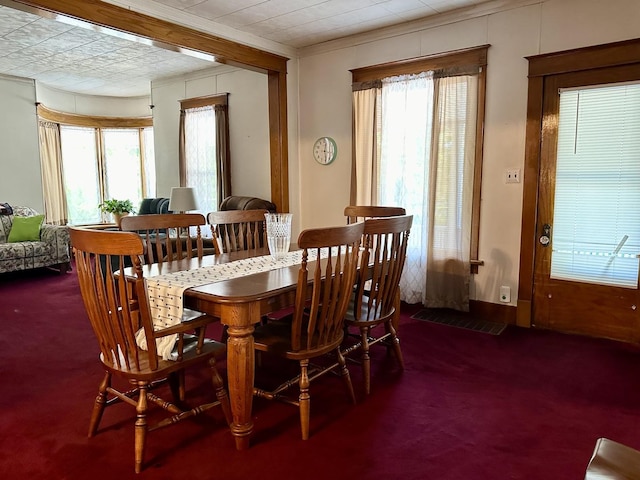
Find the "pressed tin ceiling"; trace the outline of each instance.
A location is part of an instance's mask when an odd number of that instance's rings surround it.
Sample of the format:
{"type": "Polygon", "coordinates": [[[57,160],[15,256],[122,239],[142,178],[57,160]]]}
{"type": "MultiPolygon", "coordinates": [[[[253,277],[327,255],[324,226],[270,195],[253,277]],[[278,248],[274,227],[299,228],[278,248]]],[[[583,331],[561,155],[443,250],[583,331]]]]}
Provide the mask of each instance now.
{"type": "MultiPolygon", "coordinates": [[[[98,28],[90,28],[81,22],[65,21],[39,16],[35,11],[18,9],[3,5],[14,5],[9,1],[0,1],[0,74],[34,79],[49,87],[82,94],[127,97],[148,95],[151,81],[205,69],[217,65],[210,60],[193,56],[121,34],[116,36],[98,28]]],[[[153,11],[154,4],[164,12],[174,9],[181,19],[198,19],[198,28],[202,30],[202,20],[210,22],[212,27],[210,33],[215,34],[215,25],[221,25],[294,48],[304,47],[356,34],[427,17],[431,17],[457,9],[488,3],[484,0],[265,0],[144,0],[147,11],[153,11]]]]}

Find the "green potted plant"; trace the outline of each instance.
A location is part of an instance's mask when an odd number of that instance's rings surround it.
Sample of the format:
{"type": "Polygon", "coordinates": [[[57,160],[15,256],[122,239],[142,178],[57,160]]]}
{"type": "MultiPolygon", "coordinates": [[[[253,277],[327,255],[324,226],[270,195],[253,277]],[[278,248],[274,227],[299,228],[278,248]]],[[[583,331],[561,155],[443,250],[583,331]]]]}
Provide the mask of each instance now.
{"type": "Polygon", "coordinates": [[[127,215],[133,211],[133,203],[129,200],[125,200],[109,199],[99,205],[99,208],[104,212],[110,213],[113,215],[115,222],[119,229],[120,223],[122,217],[127,215]]]}

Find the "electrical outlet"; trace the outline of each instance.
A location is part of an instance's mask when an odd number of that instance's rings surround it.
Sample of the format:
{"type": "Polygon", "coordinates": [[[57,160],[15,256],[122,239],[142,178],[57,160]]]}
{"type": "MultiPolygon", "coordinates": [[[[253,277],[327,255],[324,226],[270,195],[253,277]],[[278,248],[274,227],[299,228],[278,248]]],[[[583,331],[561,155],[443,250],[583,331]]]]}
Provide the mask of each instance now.
{"type": "Polygon", "coordinates": [[[505,173],[505,183],[520,183],[520,169],[507,169],[505,173]]]}
{"type": "Polygon", "coordinates": [[[500,297],[500,301],[504,303],[510,303],[511,299],[510,287],[508,286],[501,286],[500,289],[499,293],[500,297]]]}

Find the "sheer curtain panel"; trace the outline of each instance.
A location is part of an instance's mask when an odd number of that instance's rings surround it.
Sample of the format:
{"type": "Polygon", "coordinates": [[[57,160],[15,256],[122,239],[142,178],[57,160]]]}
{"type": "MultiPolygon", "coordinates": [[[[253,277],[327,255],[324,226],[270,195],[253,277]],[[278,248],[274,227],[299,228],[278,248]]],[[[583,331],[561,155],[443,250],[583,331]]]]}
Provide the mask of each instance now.
{"type": "Polygon", "coordinates": [[[414,220],[407,251],[407,258],[400,286],[402,300],[411,303],[422,302],[425,306],[452,308],[465,311],[469,310],[470,253],[478,96],[477,76],[471,75],[451,75],[431,71],[383,78],[380,87],[354,91],[354,154],[352,198],[359,204],[394,205],[404,207],[414,220]]]}
{"type": "Polygon", "coordinates": [[[65,225],[68,219],[66,198],[63,179],[62,155],[59,125],[53,122],[39,121],[39,132],[40,154],[43,188],[46,222],[54,224],[65,225]]]}

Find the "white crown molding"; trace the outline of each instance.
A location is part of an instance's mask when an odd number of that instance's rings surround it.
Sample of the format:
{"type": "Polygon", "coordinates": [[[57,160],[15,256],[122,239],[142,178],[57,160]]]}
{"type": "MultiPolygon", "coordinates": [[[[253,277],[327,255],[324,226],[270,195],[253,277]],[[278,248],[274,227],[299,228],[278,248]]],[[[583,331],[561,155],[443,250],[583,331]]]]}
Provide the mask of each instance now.
{"type": "Polygon", "coordinates": [[[311,56],[345,48],[352,47],[385,39],[408,34],[436,27],[485,16],[508,10],[544,3],[549,0],[495,0],[489,2],[459,9],[453,11],[382,28],[366,32],[312,45],[298,49],[298,57],[311,56]]]}
{"type": "Polygon", "coordinates": [[[244,32],[186,12],[151,0],[101,0],[108,3],[156,18],[213,35],[272,53],[288,57],[297,57],[298,53],[297,49],[289,46],[244,32]]]}
{"type": "Polygon", "coordinates": [[[22,77],[6,74],[1,74],[0,72],[0,79],[3,80],[20,83],[24,83],[31,84],[35,87],[35,82],[34,80],[30,78],[22,77]]]}

